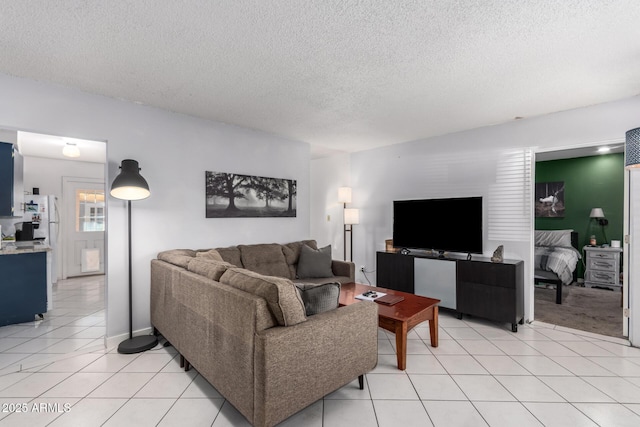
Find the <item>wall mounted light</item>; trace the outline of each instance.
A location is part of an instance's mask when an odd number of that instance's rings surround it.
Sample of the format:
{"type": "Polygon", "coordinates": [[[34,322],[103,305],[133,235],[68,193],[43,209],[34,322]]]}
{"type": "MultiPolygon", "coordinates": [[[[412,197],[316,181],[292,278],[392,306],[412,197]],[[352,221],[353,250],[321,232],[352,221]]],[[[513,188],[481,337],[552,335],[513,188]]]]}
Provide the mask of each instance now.
{"type": "Polygon", "coordinates": [[[64,148],[63,146],[62,154],[66,157],[72,158],[76,158],[80,156],[80,151],[76,144],[74,143],[66,142],[64,148]]]}
{"type": "Polygon", "coordinates": [[[631,169],[640,168],[640,127],[638,128],[632,129],[626,132],[625,155],[625,169],[629,170],[631,169]]]}

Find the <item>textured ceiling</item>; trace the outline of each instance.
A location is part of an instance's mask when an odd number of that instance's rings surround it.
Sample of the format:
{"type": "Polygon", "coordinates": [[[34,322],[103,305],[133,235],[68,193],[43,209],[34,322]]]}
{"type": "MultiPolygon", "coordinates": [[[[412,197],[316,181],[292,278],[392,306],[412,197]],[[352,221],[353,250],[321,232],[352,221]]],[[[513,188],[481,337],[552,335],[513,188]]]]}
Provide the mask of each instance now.
{"type": "Polygon", "coordinates": [[[610,101],[640,94],[640,0],[466,0],[371,0],[280,0],[264,1],[148,0],[99,2],[86,0],[28,1],[0,0],[0,72],[54,83],[200,117],[256,129],[311,143],[316,156],[331,150],[354,151],[463,130],[610,101]]]}

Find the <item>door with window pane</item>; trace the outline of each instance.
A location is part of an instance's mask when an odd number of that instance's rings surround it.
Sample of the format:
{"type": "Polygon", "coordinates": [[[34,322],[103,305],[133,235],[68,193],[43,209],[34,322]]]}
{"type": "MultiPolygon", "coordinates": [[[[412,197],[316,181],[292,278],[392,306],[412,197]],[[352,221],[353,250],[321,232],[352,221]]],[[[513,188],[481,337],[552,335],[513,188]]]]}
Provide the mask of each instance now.
{"type": "Polygon", "coordinates": [[[87,179],[65,178],[64,183],[65,228],[64,265],[63,277],[70,277],[95,274],[104,274],[105,224],[105,189],[104,182],[87,179]]]}

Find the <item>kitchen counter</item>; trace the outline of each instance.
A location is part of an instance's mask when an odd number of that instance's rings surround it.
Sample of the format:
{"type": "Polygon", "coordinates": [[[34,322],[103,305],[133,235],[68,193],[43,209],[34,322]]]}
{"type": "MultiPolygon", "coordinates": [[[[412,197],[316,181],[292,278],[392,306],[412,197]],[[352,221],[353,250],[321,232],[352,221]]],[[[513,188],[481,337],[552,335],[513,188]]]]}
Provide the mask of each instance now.
{"type": "Polygon", "coordinates": [[[5,255],[20,254],[29,253],[46,252],[51,251],[51,247],[41,241],[15,241],[9,242],[3,241],[0,250],[0,255],[5,255]]]}

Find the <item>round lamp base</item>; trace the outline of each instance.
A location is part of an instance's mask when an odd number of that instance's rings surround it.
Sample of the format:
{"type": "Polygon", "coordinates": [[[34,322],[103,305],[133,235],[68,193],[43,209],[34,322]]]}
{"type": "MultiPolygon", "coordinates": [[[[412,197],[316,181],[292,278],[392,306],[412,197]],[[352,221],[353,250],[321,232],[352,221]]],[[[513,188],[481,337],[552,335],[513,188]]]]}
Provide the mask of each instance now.
{"type": "Polygon", "coordinates": [[[144,335],[131,338],[121,342],[118,347],[118,353],[126,354],[130,354],[142,352],[150,349],[156,346],[158,341],[156,336],[152,335],[144,335]]]}

